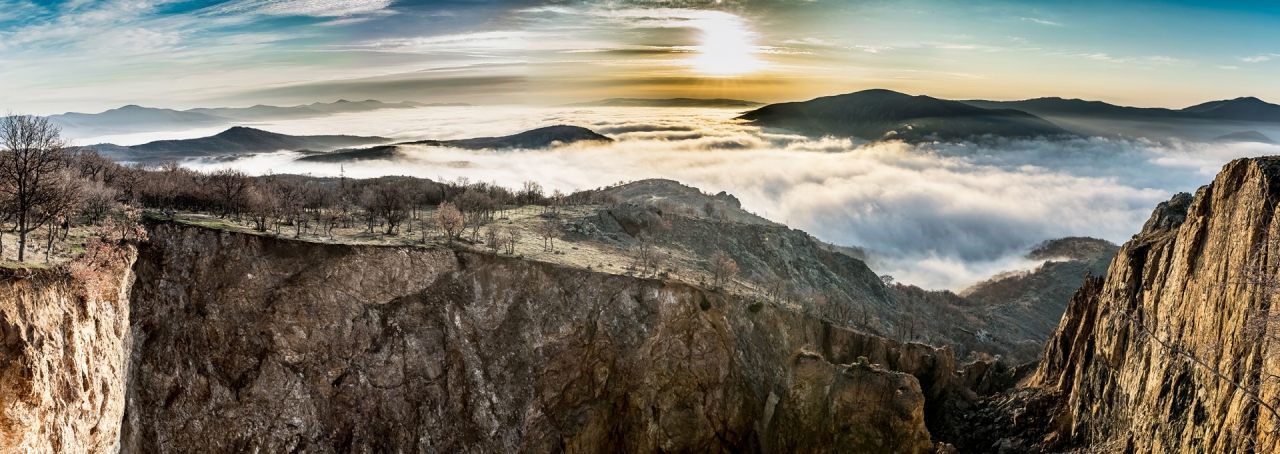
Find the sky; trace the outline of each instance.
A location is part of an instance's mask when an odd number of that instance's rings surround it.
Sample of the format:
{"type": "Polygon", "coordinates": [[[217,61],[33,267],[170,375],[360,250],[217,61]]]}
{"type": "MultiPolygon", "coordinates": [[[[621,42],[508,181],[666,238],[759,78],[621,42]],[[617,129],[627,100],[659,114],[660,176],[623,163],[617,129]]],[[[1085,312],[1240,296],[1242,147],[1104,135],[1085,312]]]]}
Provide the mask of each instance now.
{"type": "MultiPolygon", "coordinates": [[[[363,100],[469,103],[477,106],[398,109],[246,124],[278,133],[379,135],[399,140],[446,139],[504,135],[555,124],[581,125],[618,139],[614,145],[492,152],[436,148],[413,150],[411,162],[368,162],[341,167],[298,163],[289,151],[230,161],[183,163],[203,169],[234,167],[253,173],[302,173],[367,177],[391,174],[491,182],[513,187],[528,179],[565,192],[646,178],[671,178],[712,193],[726,191],[739,197],[746,209],[837,244],[868,249],[872,269],[927,288],[963,289],[998,272],[1037,266],[1024,255],[1043,240],[1086,235],[1122,243],[1139,230],[1157,203],[1210,182],[1223,164],[1237,157],[1280,154],[1280,146],[1082,137],[1059,140],[1002,140],[997,143],[903,144],[805,136],[744,124],[731,109],[578,108],[558,105],[616,97],[719,97],[779,103],[878,87],[951,99],[1021,99],[1052,96],[1175,108],[1246,95],[1280,103],[1280,4],[1195,1],[950,1],[710,0],[508,1],[335,0],[63,1],[0,0],[0,111],[44,115],[73,111],[93,113],[130,104],[178,109],[363,100]]],[[[214,135],[224,127],[76,138],[81,145],[105,142],[123,144],[214,135]]],[[[1273,138],[1280,137],[1280,126],[1253,125],[1273,138]]]]}
{"type": "Polygon", "coordinates": [[[1159,1],[1050,1],[612,0],[607,1],[385,0],[78,0],[56,1],[0,0],[0,108],[26,113],[95,112],[128,104],[175,108],[307,103],[341,98],[499,105],[551,105],[613,97],[724,97],[767,102],[798,100],[871,88],[885,88],[952,99],[1020,99],[1049,96],[1095,99],[1126,105],[1177,107],[1247,95],[1280,102],[1280,87],[1274,84],[1280,59],[1280,5],[1260,2],[1159,1]]]}

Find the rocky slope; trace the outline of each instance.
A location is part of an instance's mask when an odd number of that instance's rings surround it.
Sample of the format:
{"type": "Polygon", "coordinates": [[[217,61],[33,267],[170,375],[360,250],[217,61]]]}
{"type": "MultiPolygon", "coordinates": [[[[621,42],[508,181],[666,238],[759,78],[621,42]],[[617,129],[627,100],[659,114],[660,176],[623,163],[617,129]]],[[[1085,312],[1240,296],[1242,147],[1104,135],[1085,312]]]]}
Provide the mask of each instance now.
{"type": "Polygon", "coordinates": [[[900,340],[950,346],[960,358],[999,357],[1009,364],[1022,364],[1038,359],[1045,341],[1057,326],[1069,299],[1089,271],[1102,275],[1118,246],[1093,238],[1064,238],[1045,242],[1030,253],[1027,259],[1044,261],[1040,267],[1026,272],[1007,273],[979,284],[959,295],[948,291],[932,291],[898,283],[889,285],[864,262],[859,251],[826,244],[804,232],[778,224],[744,210],[733,194],[709,194],[671,180],[651,179],[608,188],[600,191],[618,201],[586,217],[566,219],[572,233],[565,238],[572,243],[600,237],[623,251],[635,247],[635,238],[646,233],[655,243],[705,259],[718,250],[728,253],[739,265],[743,291],[798,308],[832,322],[900,340]]]}
{"type": "Polygon", "coordinates": [[[124,403],[126,370],[130,348],[128,291],[133,279],[130,253],[115,261],[90,269],[76,278],[51,270],[0,268],[0,453],[35,453],[114,452],[119,436],[124,403]]]}
{"type": "Polygon", "coordinates": [[[1027,441],[1045,448],[1087,447],[1106,452],[1202,453],[1276,452],[1279,418],[1275,411],[1280,394],[1280,349],[1273,298],[1277,288],[1274,279],[1280,260],[1280,229],[1275,202],[1280,194],[1280,158],[1241,159],[1227,164],[1211,185],[1161,204],[1141,233],[1122,247],[1104,279],[1089,280],[1073,298],[1031,384],[1059,396],[1047,435],[1027,441]]]}
{"type": "Polygon", "coordinates": [[[798,312],[682,284],[599,273],[524,260],[452,250],[308,244],[159,223],[140,252],[132,301],[133,349],[122,452],[572,452],[932,452],[925,420],[925,399],[939,399],[954,389],[951,350],[891,341],[834,326],[798,312]]]}
{"type": "Polygon", "coordinates": [[[1069,237],[1047,241],[1031,251],[1026,258],[1043,261],[1039,266],[1031,270],[1001,274],[961,291],[959,295],[968,301],[969,312],[975,317],[986,322],[984,336],[1000,340],[996,344],[1014,346],[1008,350],[1006,358],[1016,364],[1034,361],[1039,357],[1045,342],[1059,324],[1069,300],[1089,275],[1104,275],[1119,247],[1107,241],[1093,238],[1069,237]]]}

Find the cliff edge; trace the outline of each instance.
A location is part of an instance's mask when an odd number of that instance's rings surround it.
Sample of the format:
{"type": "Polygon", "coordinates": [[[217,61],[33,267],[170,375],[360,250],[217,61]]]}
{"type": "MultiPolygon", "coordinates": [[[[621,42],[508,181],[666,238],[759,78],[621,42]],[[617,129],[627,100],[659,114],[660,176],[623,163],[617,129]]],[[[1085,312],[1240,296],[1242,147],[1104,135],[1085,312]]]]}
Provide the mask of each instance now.
{"type": "Polygon", "coordinates": [[[815,318],[766,303],[677,283],[600,273],[550,264],[457,250],[313,244],[159,222],[151,228],[150,241],[140,249],[130,317],[134,337],[121,452],[776,452],[933,452],[924,412],[926,400],[947,392],[955,365],[951,350],[905,344],[833,326],[815,318]]]}
{"type": "Polygon", "coordinates": [[[1272,305],[1278,286],[1275,276],[1280,266],[1280,234],[1276,201],[1280,199],[1280,157],[1235,160],[1225,166],[1213,182],[1191,195],[1182,193],[1159,206],[1140,234],[1123,246],[1103,279],[1091,279],[1078,291],[1045,351],[1044,359],[1029,384],[1056,392],[1060,398],[1042,448],[1090,447],[1103,452],[1199,453],[1275,452],[1280,419],[1275,411],[1280,402],[1280,311],[1272,305]]]}

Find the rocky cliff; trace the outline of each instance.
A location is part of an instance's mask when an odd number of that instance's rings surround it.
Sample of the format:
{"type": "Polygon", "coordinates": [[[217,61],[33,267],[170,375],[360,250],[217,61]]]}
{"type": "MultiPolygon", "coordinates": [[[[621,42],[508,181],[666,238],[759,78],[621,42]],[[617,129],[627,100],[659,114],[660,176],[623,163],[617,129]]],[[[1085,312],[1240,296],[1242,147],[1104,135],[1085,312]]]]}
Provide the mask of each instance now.
{"type": "Polygon", "coordinates": [[[834,326],[798,312],[682,284],[599,273],[524,260],[454,250],[309,244],[160,223],[140,252],[130,314],[133,340],[122,452],[899,452],[931,452],[924,402],[947,394],[955,366],[951,350],[895,342],[834,326]]]}
{"type": "Polygon", "coordinates": [[[1275,279],[1280,262],[1280,223],[1275,222],[1280,191],[1280,158],[1241,159],[1227,164],[1213,182],[1193,195],[1181,194],[1158,208],[1142,232],[1123,246],[1103,279],[1091,279],[1073,298],[1057,331],[1047,344],[1044,360],[1030,383],[1058,395],[1045,438],[1032,440],[1043,448],[1089,447],[1104,452],[1196,453],[1276,452],[1280,419],[1274,410],[1280,405],[1280,340],[1273,297],[1280,286],[1275,279]]]}
{"type": "Polygon", "coordinates": [[[0,452],[14,453],[114,452],[120,432],[124,403],[126,369],[130,350],[128,290],[133,278],[130,266],[133,258],[130,248],[112,260],[92,264],[76,263],[76,275],[68,275],[61,270],[0,268],[0,452]]]}

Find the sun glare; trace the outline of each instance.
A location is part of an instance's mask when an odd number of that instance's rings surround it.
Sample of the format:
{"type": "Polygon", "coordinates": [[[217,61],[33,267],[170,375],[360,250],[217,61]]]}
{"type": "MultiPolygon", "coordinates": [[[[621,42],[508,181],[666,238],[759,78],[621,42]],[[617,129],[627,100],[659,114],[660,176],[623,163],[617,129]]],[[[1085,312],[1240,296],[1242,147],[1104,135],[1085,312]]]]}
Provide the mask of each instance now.
{"type": "Polygon", "coordinates": [[[754,55],[755,47],[752,41],[754,33],[747,29],[745,22],[741,17],[731,14],[719,12],[701,12],[691,24],[701,32],[700,45],[690,48],[698,53],[689,62],[695,71],[713,76],[734,76],[760,70],[765,67],[765,63],[754,55]]]}

